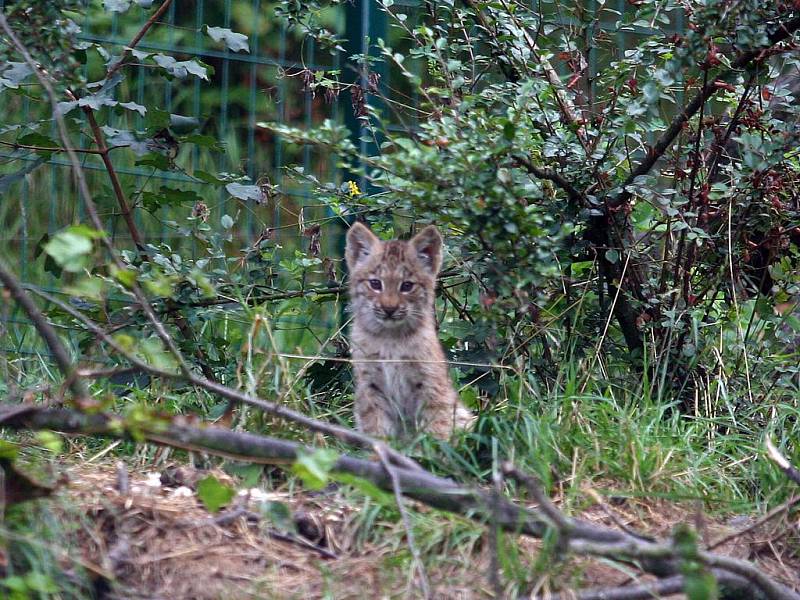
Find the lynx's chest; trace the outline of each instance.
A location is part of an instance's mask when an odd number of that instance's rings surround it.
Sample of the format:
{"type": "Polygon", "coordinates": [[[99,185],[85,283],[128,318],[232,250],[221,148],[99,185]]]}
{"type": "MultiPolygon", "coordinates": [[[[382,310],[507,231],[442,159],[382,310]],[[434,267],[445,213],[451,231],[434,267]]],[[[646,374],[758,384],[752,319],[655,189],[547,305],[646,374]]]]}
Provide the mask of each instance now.
{"type": "Polygon", "coordinates": [[[363,383],[374,387],[379,393],[396,406],[412,412],[421,391],[436,374],[432,370],[432,366],[437,365],[441,354],[436,338],[431,340],[421,336],[409,336],[402,339],[385,339],[371,338],[363,341],[354,336],[352,350],[357,378],[363,383]]]}

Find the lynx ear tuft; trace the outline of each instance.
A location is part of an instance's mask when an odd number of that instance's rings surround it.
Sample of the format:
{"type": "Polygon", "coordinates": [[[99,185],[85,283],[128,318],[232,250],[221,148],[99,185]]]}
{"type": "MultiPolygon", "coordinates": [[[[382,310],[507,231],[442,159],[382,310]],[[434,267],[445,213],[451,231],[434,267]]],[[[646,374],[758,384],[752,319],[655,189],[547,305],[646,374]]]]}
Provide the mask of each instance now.
{"type": "Polygon", "coordinates": [[[441,267],[442,261],[442,247],[443,241],[440,234],[435,226],[431,225],[426,227],[410,240],[410,243],[415,250],[418,258],[423,265],[428,269],[431,274],[436,275],[441,267]]]}
{"type": "Polygon", "coordinates": [[[371,255],[370,254],[380,245],[380,240],[372,233],[368,227],[359,222],[355,222],[348,231],[346,238],[346,243],[345,256],[347,264],[349,270],[352,271],[371,255]]]}

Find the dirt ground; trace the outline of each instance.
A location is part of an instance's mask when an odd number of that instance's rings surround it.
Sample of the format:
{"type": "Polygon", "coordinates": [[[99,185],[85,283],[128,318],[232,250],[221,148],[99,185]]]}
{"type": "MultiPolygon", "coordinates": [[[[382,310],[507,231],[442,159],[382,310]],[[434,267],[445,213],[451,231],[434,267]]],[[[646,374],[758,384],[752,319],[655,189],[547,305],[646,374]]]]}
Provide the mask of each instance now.
{"type": "MultiPolygon", "coordinates": [[[[266,493],[256,489],[238,497],[216,515],[205,510],[192,488],[199,474],[187,468],[151,473],[128,473],[111,465],[77,467],[69,470],[69,484],[61,490],[85,518],[69,544],[80,550],[82,564],[96,576],[98,589],[106,589],[106,598],[194,599],[305,598],[421,598],[418,584],[406,561],[393,560],[399,552],[407,556],[405,544],[398,545],[399,535],[391,543],[377,544],[358,540],[364,522],[356,519],[358,508],[350,505],[337,491],[314,493],[285,490],[266,493]],[[285,524],[258,511],[264,505],[287,508],[285,524]]],[[[612,527],[624,527],[658,536],[668,535],[673,525],[688,518],[708,542],[753,525],[757,518],[739,517],[725,521],[698,517],[696,508],[649,500],[603,500],[587,489],[588,506],[578,517],[612,527]]],[[[756,561],[765,572],[800,590],[800,524],[797,513],[785,513],[717,547],[716,552],[756,561]]],[[[465,600],[493,597],[487,575],[489,571],[488,544],[478,543],[467,554],[426,567],[435,599],[465,600]]],[[[528,592],[554,598],[571,598],[570,587],[614,586],[631,582],[631,573],[607,562],[582,560],[564,564],[555,576],[533,578],[528,592]]],[[[537,540],[519,539],[520,552],[533,565],[540,544],[537,540]]]]}

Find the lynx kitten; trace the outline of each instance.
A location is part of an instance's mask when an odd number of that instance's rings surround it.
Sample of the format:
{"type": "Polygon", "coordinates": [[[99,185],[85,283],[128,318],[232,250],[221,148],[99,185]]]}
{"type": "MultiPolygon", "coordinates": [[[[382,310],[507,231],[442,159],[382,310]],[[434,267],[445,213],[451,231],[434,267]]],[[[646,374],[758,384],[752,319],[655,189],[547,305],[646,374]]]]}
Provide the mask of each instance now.
{"type": "Polygon", "coordinates": [[[434,294],[436,279],[442,260],[442,239],[435,226],[428,226],[408,242],[397,240],[382,242],[364,225],[356,222],[347,234],[346,259],[350,274],[350,293],[353,316],[351,344],[355,376],[355,414],[358,427],[365,432],[380,437],[404,436],[419,431],[427,431],[440,438],[448,438],[455,428],[468,427],[473,416],[461,403],[451,383],[444,354],[437,336],[434,318],[434,294]]]}

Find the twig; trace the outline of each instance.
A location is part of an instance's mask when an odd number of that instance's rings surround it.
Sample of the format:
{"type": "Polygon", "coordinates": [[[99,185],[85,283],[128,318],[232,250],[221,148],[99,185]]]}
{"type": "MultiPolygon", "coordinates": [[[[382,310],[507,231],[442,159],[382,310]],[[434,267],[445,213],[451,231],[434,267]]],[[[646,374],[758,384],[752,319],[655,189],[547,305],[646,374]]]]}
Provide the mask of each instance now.
{"type": "Polygon", "coordinates": [[[521,472],[511,462],[507,462],[502,465],[504,475],[524,485],[528,492],[537,502],[541,511],[553,524],[558,529],[560,534],[569,536],[573,528],[573,524],[565,514],[561,512],[544,492],[541,482],[535,475],[521,472]]]}
{"type": "Polygon", "coordinates": [[[513,159],[527,169],[529,173],[540,179],[548,180],[554,183],[564,191],[566,192],[569,199],[576,206],[580,206],[584,198],[583,194],[576,188],[565,178],[560,174],[553,170],[548,168],[539,167],[532,163],[527,157],[520,155],[514,155],[513,159]]]}
{"type": "Polygon", "coordinates": [[[132,40],[123,51],[123,54],[118,61],[108,68],[106,77],[109,77],[123,66],[129,52],[135,48],[147,32],[152,26],[163,14],[169,7],[173,0],[164,0],[160,7],[152,14],[132,40]]]}
{"type": "Polygon", "coordinates": [[[120,209],[121,214],[131,235],[131,238],[140,254],[145,255],[146,250],[141,235],[135,222],[120,181],[109,155],[109,148],[106,143],[104,135],[95,118],[93,110],[88,106],[83,108],[102,161],[105,167],[110,179],[113,191],[120,209]]]}
{"type": "Polygon", "coordinates": [[[800,495],[796,495],[780,505],[774,508],[766,514],[749,525],[743,528],[721,537],[707,545],[707,550],[712,550],[730,541],[757,529],[778,516],[784,513],[794,506],[800,503],[800,495]]]}
{"type": "Polygon", "coordinates": [[[396,503],[401,516],[402,523],[406,532],[407,544],[412,555],[420,580],[420,587],[424,598],[427,600],[431,597],[431,593],[427,575],[418,547],[416,546],[414,532],[404,505],[403,497],[403,493],[397,473],[395,469],[390,463],[386,454],[384,445],[375,445],[375,451],[386,473],[390,478],[392,490],[394,494],[396,503]]]}
{"type": "Polygon", "coordinates": [[[767,451],[769,458],[777,464],[788,478],[796,484],[800,485],[800,471],[788,461],[773,443],[769,437],[767,437],[766,442],[767,451]]]}
{"type": "MultiPolygon", "coordinates": [[[[27,149],[37,151],[59,153],[66,152],[66,149],[61,147],[45,147],[26,144],[22,144],[15,142],[9,142],[0,140],[0,145],[11,147],[15,149],[27,149]]],[[[86,154],[102,154],[102,151],[93,149],[75,149],[75,152],[86,154]]],[[[107,149],[109,150],[120,147],[122,146],[114,146],[107,149]]]]}
{"type": "MultiPolygon", "coordinates": [[[[649,600],[683,592],[685,583],[683,576],[678,575],[650,584],[614,587],[595,588],[576,592],[569,597],[575,600],[649,600]]],[[[530,600],[549,600],[540,596],[536,596],[530,600]]]]}

